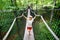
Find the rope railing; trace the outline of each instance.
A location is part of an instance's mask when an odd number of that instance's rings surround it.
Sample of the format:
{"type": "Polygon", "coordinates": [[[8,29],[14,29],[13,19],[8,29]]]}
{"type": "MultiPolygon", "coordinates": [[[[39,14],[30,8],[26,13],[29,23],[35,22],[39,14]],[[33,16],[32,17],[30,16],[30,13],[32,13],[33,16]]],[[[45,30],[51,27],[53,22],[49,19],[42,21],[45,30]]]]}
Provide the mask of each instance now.
{"type": "Polygon", "coordinates": [[[44,19],[43,16],[40,16],[47,28],[49,30],[56,40],[59,40],[58,36],[56,36],[56,35],[49,26],[44,19]]]}
{"type": "MultiPolygon", "coordinates": [[[[40,16],[47,28],[54,37],[56,40],[59,40],[58,36],[56,36],[56,35],[49,26],[44,19],[43,16],[39,15],[38,15],[33,12],[35,16],[40,16]]],[[[3,40],[6,40],[13,27],[15,22],[16,22],[16,19],[22,17],[23,15],[22,13],[22,15],[15,18],[12,24],[6,34],[3,38],[3,40]]]]}
{"type": "Polygon", "coordinates": [[[15,22],[16,22],[16,17],[13,22],[8,31],[6,34],[3,38],[3,40],[6,40],[13,27],[15,22]]]}
{"type": "Polygon", "coordinates": [[[54,37],[56,40],[59,40],[58,36],[56,36],[56,35],[49,26],[44,19],[43,16],[39,15],[38,15],[34,13],[35,16],[40,16],[47,28],[54,37]]]}

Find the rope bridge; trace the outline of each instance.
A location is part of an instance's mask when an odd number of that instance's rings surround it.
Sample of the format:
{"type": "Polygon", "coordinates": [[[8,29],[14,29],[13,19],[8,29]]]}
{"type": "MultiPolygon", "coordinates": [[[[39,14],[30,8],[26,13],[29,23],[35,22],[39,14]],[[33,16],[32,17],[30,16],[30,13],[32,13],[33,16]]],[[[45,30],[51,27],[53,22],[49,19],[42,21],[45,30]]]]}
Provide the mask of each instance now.
{"type": "MultiPolygon", "coordinates": [[[[27,21],[26,19],[26,23],[24,36],[23,40],[35,40],[34,36],[33,27],[31,31],[31,36],[28,35],[27,26],[27,21]]],[[[46,26],[46,27],[54,37],[56,40],[59,40],[58,36],[55,34],[49,26],[44,19],[42,15],[37,15],[34,13],[35,16],[37,16],[41,17],[42,20],[46,26]]],[[[3,40],[6,40],[13,27],[15,22],[16,22],[16,19],[21,17],[23,16],[18,16],[20,17],[17,17],[14,19],[12,24],[6,34],[3,38],[3,40]]],[[[30,15],[30,9],[28,9],[28,12],[27,17],[31,16],[30,15]]]]}

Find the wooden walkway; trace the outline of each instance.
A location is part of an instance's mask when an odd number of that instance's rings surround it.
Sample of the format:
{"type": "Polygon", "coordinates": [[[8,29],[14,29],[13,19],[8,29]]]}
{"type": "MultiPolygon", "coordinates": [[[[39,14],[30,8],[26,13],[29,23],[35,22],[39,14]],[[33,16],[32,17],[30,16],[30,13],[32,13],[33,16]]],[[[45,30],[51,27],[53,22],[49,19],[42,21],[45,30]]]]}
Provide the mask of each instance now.
{"type": "Polygon", "coordinates": [[[23,40],[34,40],[34,37],[33,28],[30,33],[32,35],[29,35],[29,33],[27,29],[27,23],[26,25],[25,32],[23,40]]]}
{"type": "MultiPolygon", "coordinates": [[[[25,33],[24,36],[23,40],[34,40],[34,38],[33,27],[32,30],[30,32],[31,35],[29,35],[29,33],[27,29],[28,25],[27,27],[28,23],[28,21],[26,21],[25,33]]],[[[30,9],[28,9],[28,13],[27,17],[31,16],[30,15],[30,9]]]]}

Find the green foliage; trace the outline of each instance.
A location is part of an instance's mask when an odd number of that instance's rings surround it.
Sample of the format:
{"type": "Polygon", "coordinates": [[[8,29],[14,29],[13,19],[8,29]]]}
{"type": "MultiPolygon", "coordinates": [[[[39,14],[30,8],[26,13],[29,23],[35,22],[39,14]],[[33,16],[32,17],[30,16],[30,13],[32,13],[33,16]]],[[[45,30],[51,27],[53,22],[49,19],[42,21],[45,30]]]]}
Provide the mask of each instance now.
{"type": "Polygon", "coordinates": [[[34,29],[35,40],[54,40],[54,38],[50,32],[48,30],[42,21],[38,22],[35,22],[33,29],[34,29]]]}
{"type": "Polygon", "coordinates": [[[52,29],[60,39],[60,35],[59,37],[60,33],[60,20],[56,19],[54,21],[53,19],[52,25],[51,29],[52,27],[52,29]]]}
{"type": "Polygon", "coordinates": [[[5,31],[6,32],[9,28],[14,18],[14,14],[12,13],[0,13],[0,19],[1,17],[0,24],[2,26],[2,30],[0,31],[4,32],[5,31]]]}
{"type": "MultiPolygon", "coordinates": [[[[13,5],[12,7],[12,3],[11,0],[0,0],[0,10],[5,10],[9,9],[7,10],[12,9],[16,9],[16,6],[20,9],[26,8],[28,4],[32,4],[33,5],[33,9],[36,9],[36,5],[37,5],[37,9],[44,9],[45,8],[47,9],[48,8],[49,9],[50,7],[50,10],[53,6],[52,7],[48,6],[47,7],[47,8],[46,7],[46,5],[54,5],[53,4],[53,0],[43,0],[45,1],[41,0],[28,0],[30,1],[26,0],[16,0],[16,4],[18,5],[13,5]],[[42,7],[43,5],[44,7],[44,8],[42,7]]],[[[44,40],[54,40],[53,36],[52,36],[48,30],[46,29],[45,25],[41,22],[39,23],[35,23],[34,28],[35,39],[37,40],[41,40],[39,39],[44,40]]],[[[1,32],[7,32],[13,21],[14,17],[14,13],[10,12],[12,13],[0,13],[0,22],[1,32]]],[[[57,14],[53,15],[56,16],[53,18],[55,18],[52,23],[52,27],[51,27],[54,32],[58,35],[59,38],[60,36],[59,37],[60,34],[60,26],[59,28],[60,20],[56,18],[59,18],[55,15],[57,14]]],[[[18,29],[16,25],[16,22],[12,30],[12,31],[9,36],[11,36],[17,33],[18,30],[16,29],[18,29]]],[[[43,14],[44,14],[44,15],[48,13],[50,14],[51,11],[45,10],[38,10],[38,13],[43,14]],[[48,12],[47,13],[47,11],[48,11],[48,12]],[[45,11],[45,14],[44,13],[45,11]]],[[[25,24],[24,26],[22,22],[19,18],[18,20],[20,24],[18,25],[22,27],[20,27],[21,31],[23,29],[24,30],[24,28],[25,24]]],[[[18,39],[20,38],[22,40],[24,31],[23,30],[20,35],[20,37],[18,36],[17,35],[16,40],[20,40],[18,39]]],[[[59,8],[60,6],[60,0],[56,0],[56,8],[59,8]]],[[[20,15],[19,11],[18,13],[17,11],[17,15],[20,15]]],[[[37,19],[39,19],[38,17],[37,19]]],[[[59,15],[59,14],[58,13],[58,15],[59,15]]],[[[49,16],[50,15],[48,15],[48,16],[49,16]]],[[[23,19],[23,21],[24,21],[24,20],[23,19]]]]}
{"type": "Polygon", "coordinates": [[[57,0],[56,3],[56,8],[59,8],[60,6],[60,0],[57,0]]]}

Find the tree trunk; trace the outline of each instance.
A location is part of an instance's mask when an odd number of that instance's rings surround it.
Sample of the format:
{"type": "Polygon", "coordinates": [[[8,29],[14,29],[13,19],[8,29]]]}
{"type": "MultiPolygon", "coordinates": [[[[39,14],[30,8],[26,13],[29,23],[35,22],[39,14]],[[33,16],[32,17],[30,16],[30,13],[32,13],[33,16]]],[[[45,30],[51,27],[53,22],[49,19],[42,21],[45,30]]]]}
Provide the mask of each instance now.
{"type": "MultiPolygon", "coordinates": [[[[51,14],[50,21],[51,23],[53,18],[54,12],[54,7],[53,7],[51,11],[51,14]]],[[[56,0],[53,0],[54,4],[53,6],[57,6],[56,5],[56,0]]]]}

